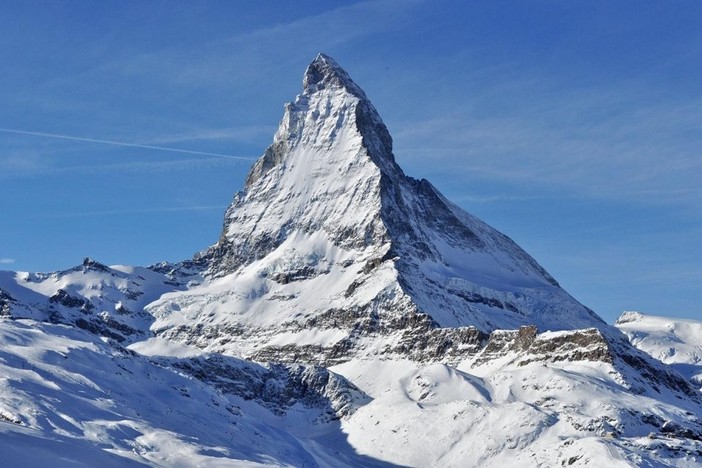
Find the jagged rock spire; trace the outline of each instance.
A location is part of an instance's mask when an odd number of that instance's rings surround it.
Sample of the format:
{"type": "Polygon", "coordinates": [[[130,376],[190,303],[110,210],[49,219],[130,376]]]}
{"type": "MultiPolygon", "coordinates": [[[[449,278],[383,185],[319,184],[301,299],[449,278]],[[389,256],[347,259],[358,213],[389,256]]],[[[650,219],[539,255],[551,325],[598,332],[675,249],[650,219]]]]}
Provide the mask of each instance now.
{"type": "Polygon", "coordinates": [[[303,82],[303,94],[308,95],[312,94],[320,90],[330,88],[342,88],[358,98],[366,100],[368,99],[360,87],[355,83],[344,69],[332,58],[320,52],[310,64],[306,70],[303,82]]]}
{"type": "MultiPolygon", "coordinates": [[[[271,146],[267,148],[264,154],[253,166],[246,180],[245,188],[248,189],[266,173],[281,165],[297,146],[303,146],[309,149],[323,147],[330,153],[339,135],[346,132],[356,133],[365,150],[366,156],[387,175],[403,174],[395,162],[392,150],[392,139],[388,130],[374,107],[363,91],[337,62],[329,56],[320,53],[308,66],[303,79],[303,92],[285,106],[285,112],[271,146]]],[[[342,164],[347,163],[336,158],[330,158],[327,162],[334,160],[342,164]]]]}
{"type": "Polygon", "coordinates": [[[211,270],[218,273],[229,272],[276,249],[292,232],[312,232],[320,230],[337,245],[351,246],[384,245],[386,234],[379,212],[381,205],[381,179],[398,180],[405,177],[392,155],[392,139],[380,116],[364,93],[335,61],[320,53],[308,67],[303,80],[303,91],[293,102],[288,103],[272,144],[252,167],[243,191],[236,195],[226,214],[223,232],[218,243],[205,254],[210,258],[211,270]]]}

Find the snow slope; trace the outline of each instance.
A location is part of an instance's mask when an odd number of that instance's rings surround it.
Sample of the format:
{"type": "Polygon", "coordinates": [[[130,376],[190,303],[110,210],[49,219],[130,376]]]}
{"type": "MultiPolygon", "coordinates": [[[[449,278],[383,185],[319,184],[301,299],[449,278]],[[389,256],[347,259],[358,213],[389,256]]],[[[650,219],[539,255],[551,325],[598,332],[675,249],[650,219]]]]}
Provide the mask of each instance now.
{"type": "MultiPolygon", "coordinates": [[[[112,341],[74,327],[19,319],[0,321],[0,450],[3,466],[226,466],[317,466],[316,455],[307,447],[331,438],[339,466],[345,466],[344,459],[348,457],[350,467],[371,464],[346,444],[336,422],[323,418],[326,410],[312,398],[284,401],[240,392],[212,382],[218,376],[224,380],[225,368],[230,376],[237,375],[248,392],[257,392],[254,378],[270,376],[263,383],[293,400],[296,392],[285,372],[296,369],[276,370],[275,378],[264,367],[236,360],[221,361],[218,357],[201,356],[199,361],[138,355],[112,341]],[[219,369],[206,383],[188,374],[200,363],[203,369],[211,358],[210,368],[219,369]]],[[[332,391],[318,399],[329,401],[335,397],[332,391]]],[[[356,392],[358,401],[363,401],[362,393],[356,392]]]]}
{"type": "Polygon", "coordinates": [[[616,327],[627,335],[632,344],[662,362],[669,364],[691,380],[698,388],[702,389],[702,322],[695,320],[656,316],[629,311],[622,314],[615,323],[616,327]]]}
{"type": "MultiPolygon", "coordinates": [[[[262,385],[255,380],[270,371],[262,366],[181,348],[177,350],[151,339],[131,346],[144,354],[137,354],[110,340],[72,326],[21,319],[0,321],[0,446],[4,461],[15,466],[67,466],[103,464],[107,466],[261,466],[448,466],[547,465],[635,466],[663,464],[692,467],[700,463],[702,427],[699,422],[699,404],[668,391],[636,394],[627,382],[636,378],[634,369],[623,370],[614,363],[573,359],[554,362],[515,350],[503,353],[496,359],[469,358],[456,367],[439,363],[424,364],[407,360],[352,360],[331,369],[359,386],[336,392],[327,382],[327,391],[311,399],[287,384],[289,378],[277,373],[262,385]]],[[[312,379],[300,388],[315,388],[312,379]]],[[[294,366],[283,373],[294,376],[294,366]]]]}

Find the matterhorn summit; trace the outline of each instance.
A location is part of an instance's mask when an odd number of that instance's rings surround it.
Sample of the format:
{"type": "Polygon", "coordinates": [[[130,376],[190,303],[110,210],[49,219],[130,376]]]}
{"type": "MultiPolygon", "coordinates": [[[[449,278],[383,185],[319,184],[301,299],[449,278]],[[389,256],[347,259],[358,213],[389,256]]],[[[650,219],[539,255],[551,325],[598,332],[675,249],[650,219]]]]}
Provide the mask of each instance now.
{"type": "Polygon", "coordinates": [[[49,273],[0,271],[0,450],[6,466],[411,466],[700,466],[702,462],[702,394],[700,390],[698,324],[626,313],[613,328],[563,290],[552,276],[509,238],[450,202],[430,182],[407,177],[395,161],[390,133],[365,93],[333,59],[320,53],[305,70],[302,92],[286,108],[272,143],[252,167],[243,186],[227,209],[219,241],[186,261],[141,267],[103,264],[88,257],[75,268],[49,273]]]}

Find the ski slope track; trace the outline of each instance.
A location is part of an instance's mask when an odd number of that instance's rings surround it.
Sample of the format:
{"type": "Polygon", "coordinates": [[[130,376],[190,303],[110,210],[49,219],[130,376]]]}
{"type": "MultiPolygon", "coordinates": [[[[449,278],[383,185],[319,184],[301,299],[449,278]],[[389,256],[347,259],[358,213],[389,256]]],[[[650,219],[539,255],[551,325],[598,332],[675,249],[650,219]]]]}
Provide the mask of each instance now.
{"type": "Polygon", "coordinates": [[[539,264],[510,239],[452,203],[427,181],[407,177],[394,160],[391,136],[366,94],[333,59],[321,53],[306,69],[302,93],[286,106],[278,131],[226,211],[220,240],[189,260],[146,267],[108,266],[87,258],[76,268],[50,273],[0,272],[0,454],[12,466],[308,466],[700,466],[702,462],[702,394],[700,390],[700,323],[625,313],[613,328],[569,295],[539,264]]]}

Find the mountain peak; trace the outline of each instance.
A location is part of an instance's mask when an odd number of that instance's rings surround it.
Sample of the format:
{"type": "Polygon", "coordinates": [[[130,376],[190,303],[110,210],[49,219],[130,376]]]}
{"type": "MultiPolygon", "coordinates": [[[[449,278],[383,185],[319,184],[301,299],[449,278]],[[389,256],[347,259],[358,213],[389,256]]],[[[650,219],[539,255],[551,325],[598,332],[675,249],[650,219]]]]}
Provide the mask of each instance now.
{"type": "Polygon", "coordinates": [[[264,278],[261,290],[243,292],[243,296],[258,300],[264,318],[288,320],[288,310],[301,310],[309,316],[351,310],[375,314],[392,324],[401,314],[423,313],[440,326],[472,325],[484,331],[534,324],[541,329],[584,328],[602,326],[603,322],[559,287],[556,281],[512,240],[468,214],[442,196],[428,181],[408,178],[394,160],[391,136],[374,107],[363,91],[333,59],[320,53],[305,71],[303,93],[287,106],[273,143],[251,169],[243,191],[238,193],[227,210],[221,239],[203,255],[212,275],[217,278],[235,273],[240,277],[264,278]],[[316,291],[323,280],[328,294],[305,303],[302,284],[314,284],[309,291],[316,291]],[[291,298],[278,306],[272,305],[280,295],[291,298]]]}
{"type": "Polygon", "coordinates": [[[303,81],[303,92],[301,98],[301,102],[309,103],[309,99],[319,95],[323,91],[327,91],[326,95],[331,95],[330,91],[343,90],[358,102],[350,106],[343,99],[324,97],[324,108],[336,107],[336,110],[324,113],[338,123],[345,121],[338,116],[345,114],[348,108],[354,116],[344,120],[351,123],[363,138],[363,145],[368,149],[369,157],[387,173],[402,173],[395,163],[392,151],[392,139],[388,130],[377,111],[364,92],[352,79],[349,75],[334,59],[320,52],[306,69],[303,81]]]}
{"type": "Polygon", "coordinates": [[[346,90],[353,95],[364,100],[367,99],[363,91],[354,82],[345,70],[331,57],[320,52],[315,59],[309,65],[306,70],[303,82],[304,89],[302,94],[310,95],[323,89],[337,88],[341,88],[346,90]]]}
{"type": "MultiPolygon", "coordinates": [[[[392,151],[392,138],[377,111],[361,89],[335,60],[321,52],[306,69],[303,80],[303,92],[285,106],[285,112],[271,145],[252,168],[246,180],[245,188],[249,188],[264,175],[281,175],[287,171],[270,171],[274,168],[282,169],[293,167],[295,163],[283,164],[296,149],[320,150],[329,157],[320,157],[317,162],[328,167],[320,167],[320,171],[325,172],[334,164],[340,168],[359,160],[339,146],[343,140],[348,143],[353,140],[355,145],[364,148],[357,156],[371,161],[387,174],[401,174],[401,169],[396,165],[392,151]]],[[[309,174],[314,173],[311,166],[305,162],[309,174]]]]}

